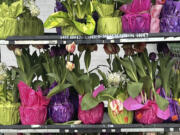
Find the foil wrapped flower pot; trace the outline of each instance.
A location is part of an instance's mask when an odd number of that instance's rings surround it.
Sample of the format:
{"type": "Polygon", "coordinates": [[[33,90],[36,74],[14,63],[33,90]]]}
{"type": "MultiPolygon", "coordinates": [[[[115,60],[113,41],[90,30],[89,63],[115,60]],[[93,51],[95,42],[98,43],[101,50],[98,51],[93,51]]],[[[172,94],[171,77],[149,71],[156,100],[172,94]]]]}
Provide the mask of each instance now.
{"type": "Polygon", "coordinates": [[[79,96],[79,103],[78,116],[79,120],[80,120],[85,124],[100,124],[102,122],[104,114],[104,103],[101,103],[99,104],[95,107],[89,110],[82,110],[81,107],[81,102],[83,97],[81,96],[79,96]]]}
{"type": "Polygon", "coordinates": [[[170,97],[167,97],[165,91],[163,87],[160,92],[160,95],[169,101],[169,106],[170,114],[169,118],[164,122],[176,122],[180,121],[180,114],[179,109],[180,107],[178,103],[178,99],[174,99],[172,98],[172,94],[170,94],[170,97]]]}
{"type": "Polygon", "coordinates": [[[20,104],[18,103],[12,103],[9,102],[5,103],[0,103],[0,125],[11,125],[18,124],[20,122],[19,109],[20,104]]]}
{"type": "Polygon", "coordinates": [[[97,33],[100,34],[121,34],[122,32],[122,26],[121,17],[101,17],[98,19],[97,26],[97,33]]]}
{"type": "Polygon", "coordinates": [[[120,93],[117,97],[117,98],[111,101],[109,101],[108,106],[108,114],[112,123],[115,124],[131,124],[133,120],[133,111],[129,111],[124,108],[123,103],[124,101],[127,97],[128,96],[123,93],[120,93]]]}
{"type": "Polygon", "coordinates": [[[134,1],[130,4],[126,4],[120,7],[120,10],[126,13],[122,17],[122,22],[123,32],[126,33],[145,33],[150,32],[150,29],[151,17],[149,12],[151,4],[150,0],[132,0],[134,1]]]}
{"type": "MultiPolygon", "coordinates": [[[[51,98],[48,108],[48,117],[52,119],[53,122],[58,123],[62,123],[72,120],[74,116],[74,106],[70,100],[69,97],[70,99],[70,91],[68,87],[67,89],[51,97],[51,98]]],[[[57,83],[55,82],[54,82],[51,87],[50,87],[48,91],[51,91],[55,86],[56,88],[57,83]]]]}
{"type": "Polygon", "coordinates": [[[180,11],[179,13],[180,9],[180,1],[168,0],[166,0],[166,2],[163,7],[161,14],[160,29],[161,32],[180,32],[180,11]]]}
{"type": "Polygon", "coordinates": [[[21,123],[24,125],[41,125],[45,124],[47,116],[47,107],[43,106],[38,106],[26,107],[20,106],[20,110],[19,108],[20,113],[21,123]]]}
{"type": "Polygon", "coordinates": [[[41,125],[45,124],[45,123],[47,116],[47,107],[49,103],[50,100],[45,97],[42,92],[40,88],[36,91],[34,90],[26,84],[24,82],[20,81],[18,84],[19,94],[20,92],[21,105],[19,109],[20,113],[21,123],[24,125],[41,125]]]}
{"type": "Polygon", "coordinates": [[[72,120],[74,112],[74,109],[72,104],[69,100],[69,102],[66,102],[61,104],[57,104],[51,105],[48,107],[48,112],[49,110],[48,114],[50,118],[51,118],[53,122],[58,123],[62,123],[72,120]]]}
{"type": "Polygon", "coordinates": [[[153,100],[147,100],[146,103],[142,104],[142,100],[141,96],[139,96],[135,98],[129,97],[129,98],[125,100],[123,104],[126,109],[130,111],[135,111],[135,120],[140,123],[145,124],[151,124],[162,123],[163,121],[168,119],[170,115],[169,107],[165,110],[161,110],[158,106],[156,102],[153,100]]]}

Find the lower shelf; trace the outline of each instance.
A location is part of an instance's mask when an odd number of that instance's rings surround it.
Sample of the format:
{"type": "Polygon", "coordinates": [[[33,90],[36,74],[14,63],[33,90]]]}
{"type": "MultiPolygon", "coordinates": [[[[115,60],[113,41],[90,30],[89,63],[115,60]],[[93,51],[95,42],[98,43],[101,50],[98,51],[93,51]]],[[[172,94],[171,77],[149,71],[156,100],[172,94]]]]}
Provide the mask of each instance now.
{"type": "Polygon", "coordinates": [[[109,124],[91,125],[50,125],[20,125],[4,126],[0,126],[0,133],[110,133],[129,132],[180,132],[180,124],[170,124],[164,123],[162,124],[158,124],[146,125],[138,124],[120,125],[109,124]]]}

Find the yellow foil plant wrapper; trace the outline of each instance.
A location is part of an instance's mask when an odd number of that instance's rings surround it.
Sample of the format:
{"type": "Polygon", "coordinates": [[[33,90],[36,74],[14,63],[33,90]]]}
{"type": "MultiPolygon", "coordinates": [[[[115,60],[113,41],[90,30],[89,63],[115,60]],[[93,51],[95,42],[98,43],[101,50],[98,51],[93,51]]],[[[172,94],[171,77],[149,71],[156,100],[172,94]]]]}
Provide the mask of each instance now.
{"type": "Polygon", "coordinates": [[[97,33],[100,34],[118,34],[122,33],[122,24],[119,10],[116,10],[115,12],[115,2],[111,0],[110,1],[112,2],[108,3],[103,3],[99,0],[93,0],[93,5],[99,16],[99,18],[97,24],[97,33]]]}
{"type": "Polygon", "coordinates": [[[61,2],[65,7],[67,10],[67,12],[60,11],[52,14],[49,16],[44,24],[44,27],[48,29],[52,28],[61,27],[62,29],[62,35],[92,35],[94,32],[95,28],[95,24],[96,24],[92,16],[93,8],[91,0],[83,0],[85,1],[79,0],[76,1],[72,0],[67,0],[61,2]]]}
{"type": "Polygon", "coordinates": [[[0,125],[11,125],[18,124],[20,120],[19,113],[19,109],[20,103],[18,103],[17,96],[18,98],[17,92],[15,88],[16,87],[14,77],[15,79],[16,73],[16,72],[12,70],[8,70],[4,64],[0,63],[0,125]]]}
{"type": "Polygon", "coordinates": [[[23,11],[23,0],[13,0],[15,1],[9,0],[10,1],[5,0],[1,0],[0,3],[0,39],[5,39],[9,36],[13,36],[18,35],[18,23],[17,18],[23,11]]]}
{"type": "Polygon", "coordinates": [[[123,103],[128,97],[128,95],[124,93],[120,93],[114,100],[109,100],[108,105],[108,114],[112,123],[115,124],[131,124],[133,120],[133,112],[129,111],[128,111],[123,107],[123,103]]]}

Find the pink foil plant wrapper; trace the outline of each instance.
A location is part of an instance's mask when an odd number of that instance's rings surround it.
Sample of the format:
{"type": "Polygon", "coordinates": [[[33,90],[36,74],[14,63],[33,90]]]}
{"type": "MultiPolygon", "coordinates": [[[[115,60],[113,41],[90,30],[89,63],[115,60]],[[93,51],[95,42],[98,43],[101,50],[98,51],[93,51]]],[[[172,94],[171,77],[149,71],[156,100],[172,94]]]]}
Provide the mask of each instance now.
{"type": "MultiPolygon", "coordinates": [[[[102,122],[104,114],[104,103],[101,103],[96,106],[96,107],[89,110],[84,111],[84,110],[81,109],[81,103],[83,96],[79,95],[79,103],[78,116],[79,120],[80,120],[85,124],[98,124],[102,122]]],[[[103,91],[105,89],[103,85],[100,85],[93,93],[93,97],[96,97],[97,96],[99,92],[103,91]]]]}
{"type": "Polygon", "coordinates": [[[180,1],[166,0],[166,1],[163,7],[161,14],[160,29],[161,32],[180,32],[180,11],[179,13],[180,9],[180,1]]]}
{"type": "Polygon", "coordinates": [[[39,87],[37,92],[28,86],[28,85],[21,81],[20,83],[19,81],[18,87],[20,95],[21,103],[20,110],[19,108],[20,113],[21,123],[24,125],[43,125],[45,123],[47,115],[47,106],[49,103],[50,99],[48,99],[44,96],[40,88],[39,87]]]}
{"type": "Polygon", "coordinates": [[[135,111],[135,118],[137,122],[144,124],[149,124],[162,123],[163,121],[168,119],[170,115],[169,107],[164,111],[160,110],[158,106],[155,101],[149,100],[144,104],[141,103],[142,99],[141,100],[141,96],[139,96],[134,99],[131,97],[130,97],[126,100],[124,102],[124,106],[127,110],[131,111],[135,111]]]}
{"type": "Polygon", "coordinates": [[[150,0],[132,0],[134,1],[130,4],[126,4],[120,7],[120,10],[126,13],[122,16],[122,20],[123,32],[126,33],[145,33],[150,32],[150,28],[151,18],[149,11],[150,10],[151,2],[150,0]]]}
{"type": "Polygon", "coordinates": [[[150,34],[151,33],[159,33],[160,31],[160,19],[159,18],[161,10],[163,6],[164,5],[159,5],[161,4],[157,5],[154,5],[152,6],[150,11],[151,17],[150,34]]]}

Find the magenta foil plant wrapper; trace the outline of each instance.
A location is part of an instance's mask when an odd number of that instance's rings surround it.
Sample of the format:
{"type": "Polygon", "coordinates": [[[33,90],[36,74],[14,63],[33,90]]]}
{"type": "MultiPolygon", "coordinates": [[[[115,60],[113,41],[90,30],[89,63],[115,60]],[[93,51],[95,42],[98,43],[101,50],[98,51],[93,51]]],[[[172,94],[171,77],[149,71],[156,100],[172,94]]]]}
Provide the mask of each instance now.
{"type": "MultiPolygon", "coordinates": [[[[72,120],[72,119],[74,115],[74,107],[70,100],[69,99],[70,94],[69,89],[68,87],[66,90],[59,93],[51,97],[50,103],[48,109],[48,116],[54,121],[52,122],[58,123],[62,123],[72,120]]],[[[50,88],[49,91],[53,89],[55,86],[56,88],[57,83],[55,81],[50,88]]]]}
{"type": "Polygon", "coordinates": [[[171,97],[167,97],[165,93],[165,91],[162,87],[160,95],[165,98],[169,101],[169,105],[170,115],[167,121],[165,122],[175,122],[180,120],[180,115],[179,112],[180,114],[179,110],[180,106],[179,106],[178,102],[172,99],[172,94],[171,97]]]}
{"type": "Polygon", "coordinates": [[[180,11],[179,13],[180,9],[180,1],[166,0],[166,3],[165,3],[161,13],[160,29],[161,32],[180,32],[180,11]]]}
{"type": "Polygon", "coordinates": [[[151,4],[151,1],[149,0],[132,0],[134,1],[130,4],[127,4],[120,7],[120,10],[126,13],[122,16],[122,20],[123,32],[126,33],[145,33],[150,31],[150,29],[151,17],[149,12],[151,4]]]}
{"type": "Polygon", "coordinates": [[[45,97],[42,92],[40,88],[36,91],[29,87],[28,85],[21,81],[20,83],[19,81],[18,87],[20,95],[21,103],[20,110],[19,108],[20,113],[21,123],[24,125],[31,125],[36,124],[41,125],[45,123],[47,115],[47,107],[49,103],[50,100],[45,97]]]}
{"type": "Polygon", "coordinates": [[[155,101],[149,100],[144,104],[142,104],[142,101],[141,96],[139,96],[134,99],[131,97],[130,97],[126,100],[124,102],[124,106],[127,110],[131,111],[135,111],[135,118],[137,122],[144,124],[149,124],[162,123],[163,121],[168,119],[170,115],[169,107],[164,111],[160,110],[158,106],[155,101]]]}
{"type": "MultiPolygon", "coordinates": [[[[96,107],[89,110],[87,110],[85,111],[81,109],[81,103],[83,96],[79,95],[79,103],[78,116],[79,120],[80,120],[85,124],[97,124],[102,122],[104,114],[104,103],[101,103],[96,106],[96,107]]],[[[96,97],[97,96],[99,92],[103,91],[105,89],[103,85],[100,85],[93,93],[93,97],[96,97]]]]}

